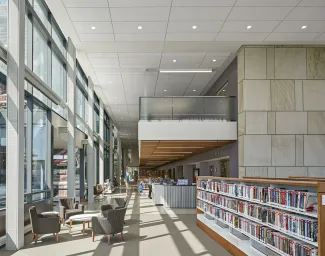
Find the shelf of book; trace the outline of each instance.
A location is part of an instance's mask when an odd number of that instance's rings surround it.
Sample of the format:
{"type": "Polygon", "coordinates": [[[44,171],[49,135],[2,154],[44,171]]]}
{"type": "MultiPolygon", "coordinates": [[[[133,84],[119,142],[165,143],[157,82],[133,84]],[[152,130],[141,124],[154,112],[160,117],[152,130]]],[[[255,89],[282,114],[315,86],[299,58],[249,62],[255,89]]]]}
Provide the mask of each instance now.
{"type": "MultiPolygon", "coordinates": [[[[251,228],[256,228],[260,233],[256,236],[261,236],[263,231],[268,233],[267,242],[261,242],[264,246],[281,255],[321,256],[325,256],[325,245],[317,242],[323,237],[321,232],[325,224],[325,209],[322,203],[322,197],[325,202],[325,183],[317,181],[284,180],[256,179],[249,179],[221,178],[206,176],[199,176],[197,179],[197,211],[198,215],[208,216],[225,224],[231,227],[252,239],[250,234],[238,228],[238,219],[248,221],[251,228]],[[225,223],[225,220],[220,221],[219,214],[229,214],[232,216],[234,223],[225,223]],[[277,238],[283,245],[276,244],[277,238]],[[272,243],[278,246],[272,247],[272,243]],[[227,193],[221,191],[227,191],[227,193]]],[[[218,236],[215,240],[222,244],[222,240],[225,236],[218,236]]],[[[210,233],[211,238],[216,238],[210,233]]],[[[227,250],[230,251],[228,246],[227,250]]]]}

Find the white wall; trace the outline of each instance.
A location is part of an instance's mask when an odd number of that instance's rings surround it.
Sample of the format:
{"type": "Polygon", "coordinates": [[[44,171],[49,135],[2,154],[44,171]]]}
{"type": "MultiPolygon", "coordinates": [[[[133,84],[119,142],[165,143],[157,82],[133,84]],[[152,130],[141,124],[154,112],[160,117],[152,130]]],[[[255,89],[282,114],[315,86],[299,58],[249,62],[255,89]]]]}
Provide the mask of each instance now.
{"type": "Polygon", "coordinates": [[[139,121],[138,126],[138,139],[141,140],[237,140],[237,122],[206,121],[170,121],[139,121]]]}

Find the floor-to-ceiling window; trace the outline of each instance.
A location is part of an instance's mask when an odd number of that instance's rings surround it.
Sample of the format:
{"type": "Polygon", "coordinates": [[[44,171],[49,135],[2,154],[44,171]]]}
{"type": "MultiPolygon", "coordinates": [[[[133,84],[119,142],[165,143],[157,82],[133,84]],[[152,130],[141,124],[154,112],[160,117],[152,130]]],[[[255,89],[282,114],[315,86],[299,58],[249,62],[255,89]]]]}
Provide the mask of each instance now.
{"type": "Polygon", "coordinates": [[[110,152],[110,120],[108,115],[105,110],[104,113],[104,124],[103,122],[104,128],[104,139],[103,137],[104,143],[104,180],[109,179],[110,171],[110,156],[109,158],[110,152]]]}
{"type": "Polygon", "coordinates": [[[4,47],[5,46],[7,45],[7,41],[8,17],[8,0],[0,0],[0,43],[2,43],[4,47]]]}
{"type": "Polygon", "coordinates": [[[4,62],[0,59],[0,209],[5,208],[5,203],[6,203],[5,199],[6,191],[6,124],[7,106],[6,102],[7,98],[6,87],[6,66],[4,62]]]}

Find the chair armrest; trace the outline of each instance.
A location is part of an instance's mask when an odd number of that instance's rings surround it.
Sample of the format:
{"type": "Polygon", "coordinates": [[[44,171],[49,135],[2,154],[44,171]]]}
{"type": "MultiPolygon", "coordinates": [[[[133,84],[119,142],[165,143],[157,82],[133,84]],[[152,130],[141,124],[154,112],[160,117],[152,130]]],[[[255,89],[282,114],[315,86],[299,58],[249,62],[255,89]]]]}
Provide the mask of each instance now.
{"type": "Polygon", "coordinates": [[[83,204],[75,203],[74,208],[77,209],[82,210],[83,213],[84,211],[84,205],[83,204]]]}
{"type": "Polygon", "coordinates": [[[59,214],[60,218],[64,218],[63,219],[65,218],[66,208],[63,206],[59,206],[59,214]]]}
{"type": "Polygon", "coordinates": [[[37,217],[42,218],[48,218],[57,217],[57,214],[55,213],[48,213],[44,215],[41,213],[37,215],[39,216],[37,217]]]}

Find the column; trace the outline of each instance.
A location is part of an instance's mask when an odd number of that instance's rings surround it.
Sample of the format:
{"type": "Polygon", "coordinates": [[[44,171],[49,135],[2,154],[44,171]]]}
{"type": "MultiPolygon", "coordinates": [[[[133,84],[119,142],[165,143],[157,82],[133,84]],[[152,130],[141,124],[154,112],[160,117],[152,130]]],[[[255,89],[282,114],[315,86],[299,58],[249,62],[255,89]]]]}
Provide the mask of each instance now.
{"type": "Polygon", "coordinates": [[[88,124],[88,135],[87,156],[87,174],[88,196],[88,203],[93,203],[94,201],[93,189],[95,178],[96,173],[95,168],[95,158],[93,130],[94,124],[94,85],[91,79],[91,77],[88,77],[88,112],[89,110],[88,119],[89,119],[88,124]]]}
{"type": "MultiPolygon", "coordinates": [[[[114,173],[114,143],[113,126],[113,122],[111,118],[110,119],[110,130],[109,128],[110,136],[109,134],[110,142],[109,161],[110,161],[109,165],[110,167],[109,177],[110,181],[113,181],[114,173]]],[[[119,177],[116,178],[119,179],[119,177]]]]}
{"type": "Polygon", "coordinates": [[[81,150],[80,148],[80,199],[82,199],[84,198],[85,186],[84,187],[85,181],[85,151],[83,147],[81,150]]]}
{"type": "Polygon", "coordinates": [[[104,182],[104,105],[102,101],[100,101],[100,129],[99,133],[100,137],[99,142],[99,184],[103,184],[104,182]]]}
{"type": "Polygon", "coordinates": [[[325,146],[325,100],[325,71],[324,67],[325,47],[317,47],[296,45],[276,46],[246,46],[241,48],[238,53],[238,124],[239,176],[252,176],[275,177],[279,178],[291,176],[325,176],[325,160],[324,156],[325,146]]]}
{"type": "Polygon", "coordinates": [[[122,170],[122,150],[120,138],[119,132],[117,130],[117,150],[118,154],[117,155],[118,160],[117,167],[118,169],[117,174],[119,178],[121,174],[125,175],[125,170],[122,170]]]}
{"type": "Polygon", "coordinates": [[[7,92],[7,150],[6,173],[6,250],[18,250],[24,246],[24,74],[25,70],[24,55],[25,11],[25,1],[8,0],[8,46],[7,63],[8,67],[7,92]]]}
{"type": "Polygon", "coordinates": [[[68,64],[67,69],[67,93],[68,115],[68,148],[68,179],[67,183],[68,189],[68,197],[75,197],[75,191],[76,169],[75,159],[76,145],[75,139],[76,129],[76,112],[75,114],[76,106],[76,49],[71,39],[72,38],[68,38],[67,63],[68,64]]]}

